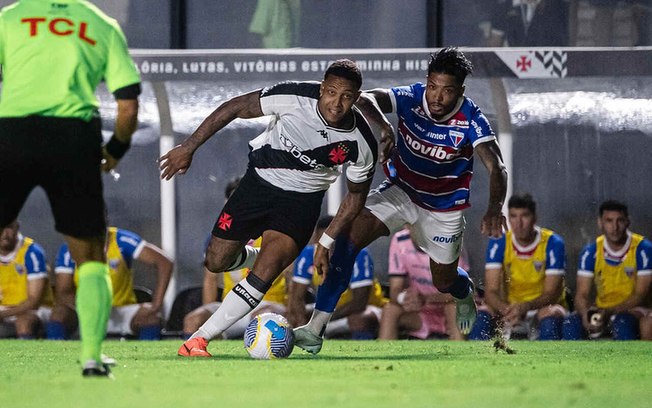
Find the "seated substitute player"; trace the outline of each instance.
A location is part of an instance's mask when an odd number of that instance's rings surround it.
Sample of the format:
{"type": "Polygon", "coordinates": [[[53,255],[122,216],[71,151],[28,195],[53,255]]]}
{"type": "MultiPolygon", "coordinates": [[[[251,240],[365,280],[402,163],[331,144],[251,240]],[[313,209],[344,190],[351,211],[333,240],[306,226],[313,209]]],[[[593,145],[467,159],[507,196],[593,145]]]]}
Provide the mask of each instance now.
{"type": "Polygon", "coordinates": [[[563,239],[551,230],[536,225],[537,220],[536,203],[530,193],[514,194],[508,201],[508,218],[510,229],[502,238],[489,240],[486,256],[484,298],[488,310],[480,311],[473,329],[468,338],[474,340],[485,340],[491,338],[497,325],[501,325],[505,335],[521,331],[531,339],[550,340],[561,340],[563,319],[568,313],[565,297],[565,245],[563,239]]]}
{"type": "MultiPolygon", "coordinates": [[[[439,292],[432,283],[432,277],[429,265],[429,256],[412,241],[409,227],[394,234],[390,243],[389,252],[389,278],[390,300],[383,308],[379,335],[379,339],[384,340],[398,339],[401,333],[405,333],[411,337],[421,339],[426,339],[432,336],[446,337],[452,340],[465,340],[456,323],[456,307],[454,299],[450,294],[439,292]]],[[[467,269],[469,264],[460,256],[460,268],[467,269]]]]}
{"type": "MultiPolygon", "coordinates": [[[[194,153],[205,141],[236,118],[251,118],[272,115],[268,128],[250,143],[248,170],[237,189],[228,200],[215,224],[205,258],[206,267],[214,273],[242,268],[255,255],[245,246],[250,239],[262,236],[262,246],[250,273],[227,294],[218,310],[181,347],[177,353],[183,356],[210,356],[206,349],[208,343],[257,306],[274,281],[296,258],[309,239],[319,216],[324,193],[339,175],[343,164],[349,163],[346,170],[348,191],[331,226],[337,233],[362,210],[375,171],[378,145],[365,118],[353,105],[360,95],[362,76],[356,64],[349,60],[337,60],[328,67],[321,82],[286,82],[235,97],[225,102],[206,118],[196,131],[182,143],[160,158],[161,177],[167,179],[188,170],[194,153]]],[[[386,121],[381,130],[385,154],[393,143],[393,128],[377,109],[374,122],[386,121]]]]}
{"type": "Polygon", "coordinates": [[[40,245],[31,238],[23,236],[19,231],[19,222],[15,220],[0,230],[0,337],[11,337],[16,336],[21,339],[31,339],[35,337],[39,329],[49,316],[50,309],[41,305],[47,289],[48,277],[45,253],[40,245]]]}
{"type": "MultiPolygon", "coordinates": [[[[357,256],[349,287],[343,294],[336,306],[333,317],[325,329],[324,336],[328,338],[347,336],[355,340],[368,340],[376,338],[381,314],[381,309],[388,300],[383,296],[381,286],[374,276],[374,268],[373,261],[367,250],[363,249],[357,256]]],[[[306,305],[306,301],[309,290],[314,292],[318,285],[320,277],[314,273],[313,259],[315,243],[332,220],[332,216],[321,217],[315,229],[311,243],[304,248],[294,264],[288,299],[288,320],[295,327],[306,323],[315,304],[306,305]]]]}
{"type": "Polygon", "coordinates": [[[463,334],[468,334],[477,316],[472,283],[467,273],[457,267],[465,224],[463,209],[469,207],[470,191],[474,154],[480,158],[489,172],[489,202],[481,224],[481,231],[489,236],[500,237],[506,222],[502,210],[506,189],[507,176],[495,135],[488,121],[477,105],[464,94],[465,89],[464,80],[472,70],[472,63],[457,48],[445,48],[432,56],[428,67],[427,82],[388,89],[375,89],[368,92],[373,98],[360,98],[359,103],[363,110],[379,106],[384,113],[396,112],[398,119],[398,138],[391,156],[385,163],[384,168],[387,179],[368,196],[366,206],[343,232],[337,224],[332,224],[321,237],[315,251],[315,265],[317,273],[324,276],[324,282],[319,288],[315,310],[308,324],[295,329],[295,344],[314,355],[321,350],[323,341],[320,334],[330,318],[339,297],[347,287],[357,252],[381,236],[387,236],[402,229],[406,223],[413,225],[414,241],[429,254],[433,285],[441,292],[449,293],[456,298],[457,324],[463,334]]]}
{"type": "MultiPolygon", "coordinates": [[[[161,249],[143,239],[133,232],[109,226],[107,233],[107,246],[105,251],[109,268],[109,276],[112,289],[112,307],[107,328],[107,334],[126,335],[137,335],[140,340],[157,340],[161,338],[162,316],[162,306],[165,293],[169,283],[173,267],[173,261],[166,256],[161,249]],[[133,260],[154,266],[157,273],[157,283],[152,295],[152,302],[138,304],[133,286],[133,260]]],[[[47,339],[67,339],[76,326],[77,319],[74,300],[78,277],[78,270],[65,243],[58,253],[55,269],[55,289],[56,299],[50,322],[47,327],[47,339]]]]}
{"type": "Polygon", "coordinates": [[[595,241],[585,246],[580,255],[576,284],[576,293],[574,301],[576,313],[570,314],[564,322],[564,339],[573,340],[586,338],[587,332],[592,338],[610,334],[615,340],[631,340],[639,338],[639,320],[651,311],[643,307],[652,279],[652,243],[644,237],[629,230],[630,222],[627,205],[611,199],[600,204],[598,225],[602,233],[595,241]],[[591,302],[591,293],[595,284],[595,302],[591,302]],[[599,316],[590,318],[595,311],[599,316]]]}
{"type": "MultiPolygon", "coordinates": [[[[219,274],[213,273],[204,267],[204,276],[202,292],[202,305],[184,316],[183,327],[184,338],[188,339],[195,332],[215,313],[223,300],[225,295],[231,291],[235,285],[247,276],[250,271],[249,267],[219,274]],[[222,288],[222,297],[218,299],[218,288],[222,288]]],[[[281,274],[274,281],[270,288],[256,308],[235,323],[221,334],[222,339],[233,339],[242,338],[249,323],[258,314],[270,312],[285,315],[287,298],[286,274],[281,274]]],[[[259,237],[252,245],[253,248],[259,249],[262,241],[259,237]]]]}

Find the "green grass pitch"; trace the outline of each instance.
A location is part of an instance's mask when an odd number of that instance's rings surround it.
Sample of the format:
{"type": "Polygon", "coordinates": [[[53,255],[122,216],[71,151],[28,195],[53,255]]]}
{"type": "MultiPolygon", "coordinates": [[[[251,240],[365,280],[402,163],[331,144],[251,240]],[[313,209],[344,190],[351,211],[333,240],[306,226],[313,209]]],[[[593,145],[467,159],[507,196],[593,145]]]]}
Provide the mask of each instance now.
{"type": "Polygon", "coordinates": [[[105,352],[118,360],[113,379],[82,379],[77,362],[79,342],[0,340],[0,407],[72,408],[77,407],[193,407],[264,407],[392,407],[396,408],[445,407],[503,408],[524,407],[652,408],[652,342],[541,342],[513,341],[508,343],[517,353],[496,352],[490,342],[409,341],[327,341],[321,353],[315,358],[298,349],[286,360],[259,361],[250,359],[240,341],[213,341],[208,348],[215,356],[210,359],[184,359],[175,355],[182,341],[170,340],[157,342],[109,341],[105,342],[105,352]]]}

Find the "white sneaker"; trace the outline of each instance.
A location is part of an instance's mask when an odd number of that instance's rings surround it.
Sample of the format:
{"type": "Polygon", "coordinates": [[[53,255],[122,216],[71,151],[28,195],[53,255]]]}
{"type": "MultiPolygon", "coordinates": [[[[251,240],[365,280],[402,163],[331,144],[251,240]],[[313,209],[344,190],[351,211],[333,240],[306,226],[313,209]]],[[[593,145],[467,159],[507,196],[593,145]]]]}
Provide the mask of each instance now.
{"type": "Polygon", "coordinates": [[[294,329],[294,339],[295,345],[309,353],[315,355],[319,353],[322,347],[323,342],[323,338],[316,335],[307,328],[307,326],[301,326],[294,329]]]}
{"type": "Polygon", "coordinates": [[[463,299],[456,299],[456,322],[460,332],[464,335],[468,335],[470,332],[476,320],[477,315],[477,311],[475,303],[473,290],[471,290],[468,296],[463,299]]]}

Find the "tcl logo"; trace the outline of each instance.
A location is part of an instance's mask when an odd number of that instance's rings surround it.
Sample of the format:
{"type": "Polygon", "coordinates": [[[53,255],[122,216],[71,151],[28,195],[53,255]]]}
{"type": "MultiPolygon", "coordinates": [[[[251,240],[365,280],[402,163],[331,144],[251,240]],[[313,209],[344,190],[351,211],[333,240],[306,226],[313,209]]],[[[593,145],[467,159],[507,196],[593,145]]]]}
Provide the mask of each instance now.
{"type": "Polygon", "coordinates": [[[30,37],[34,37],[38,35],[40,30],[44,25],[53,34],[59,36],[68,36],[76,33],[79,39],[93,46],[96,44],[96,40],[89,37],[87,33],[88,27],[88,23],[82,21],[77,28],[77,23],[67,18],[55,18],[48,21],[48,19],[44,17],[32,17],[21,19],[21,23],[28,25],[30,37]]]}

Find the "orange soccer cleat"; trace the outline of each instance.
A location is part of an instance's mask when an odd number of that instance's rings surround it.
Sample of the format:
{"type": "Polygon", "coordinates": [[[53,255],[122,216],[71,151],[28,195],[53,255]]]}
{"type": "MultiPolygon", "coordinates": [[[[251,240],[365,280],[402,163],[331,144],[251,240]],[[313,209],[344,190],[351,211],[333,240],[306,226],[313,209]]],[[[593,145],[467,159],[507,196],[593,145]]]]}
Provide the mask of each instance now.
{"type": "Polygon", "coordinates": [[[196,337],[188,340],[179,348],[178,353],[179,356],[190,357],[209,357],[213,356],[207,351],[208,342],[205,338],[201,337],[196,337]]]}

